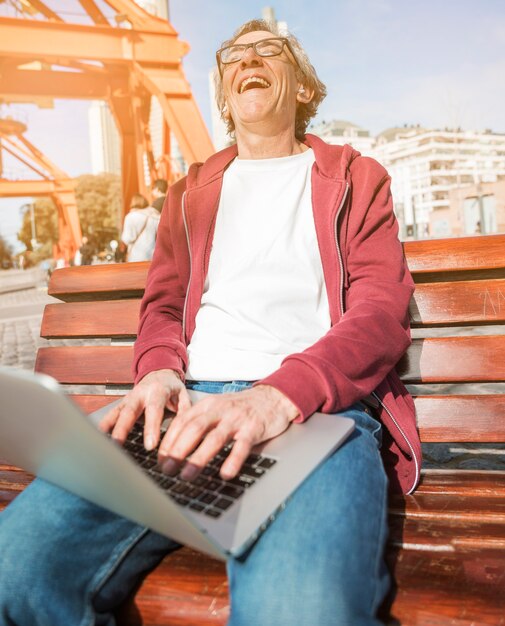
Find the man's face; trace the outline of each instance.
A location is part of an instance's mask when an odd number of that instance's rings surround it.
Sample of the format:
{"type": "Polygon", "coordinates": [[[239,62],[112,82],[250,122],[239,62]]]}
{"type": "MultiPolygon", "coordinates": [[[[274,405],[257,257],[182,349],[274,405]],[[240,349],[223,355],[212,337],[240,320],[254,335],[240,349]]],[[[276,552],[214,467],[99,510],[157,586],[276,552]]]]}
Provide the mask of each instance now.
{"type": "MultiPolygon", "coordinates": [[[[262,133],[273,134],[280,128],[287,127],[295,123],[298,83],[296,79],[294,61],[285,45],[282,54],[272,57],[262,57],[256,54],[252,47],[248,48],[240,61],[222,66],[224,95],[229,114],[233,119],[237,136],[244,132],[261,129],[262,133]]],[[[239,37],[233,44],[246,44],[277,36],[267,31],[255,31],[239,37]]]]}

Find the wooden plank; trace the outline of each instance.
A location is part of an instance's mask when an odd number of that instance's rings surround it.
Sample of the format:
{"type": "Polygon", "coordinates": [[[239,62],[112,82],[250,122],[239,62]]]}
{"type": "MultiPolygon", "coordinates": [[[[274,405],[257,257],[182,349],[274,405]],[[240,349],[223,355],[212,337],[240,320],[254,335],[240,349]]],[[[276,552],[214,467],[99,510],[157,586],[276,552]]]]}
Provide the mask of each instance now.
{"type": "Polygon", "coordinates": [[[416,290],[409,308],[412,326],[470,325],[500,323],[505,322],[505,278],[492,280],[447,282],[433,283],[423,283],[416,286],[416,290]]]}
{"type": "Polygon", "coordinates": [[[38,348],[35,366],[35,371],[45,373],[57,379],[61,384],[110,384],[125,385],[134,383],[131,368],[134,349],[130,346],[63,346],[57,347],[38,348]]]}
{"type": "Polygon", "coordinates": [[[495,523],[484,520],[474,519],[462,519],[457,516],[453,518],[447,517],[440,518],[436,516],[426,517],[419,517],[391,515],[389,519],[389,545],[409,549],[427,550],[432,549],[444,553],[472,551],[503,550],[505,556],[505,526],[502,522],[495,523]]]}
{"type": "MultiPolygon", "coordinates": [[[[410,315],[413,326],[468,325],[499,323],[505,322],[505,279],[500,280],[464,281],[453,283],[427,283],[418,285],[410,306],[410,315]]],[[[90,302],[74,302],[63,304],[50,304],[45,307],[41,330],[41,337],[49,338],[136,337],[140,305],[139,299],[90,302]]]]}
{"type": "Polygon", "coordinates": [[[34,479],[33,475],[23,470],[12,465],[4,460],[0,459],[0,512],[34,479]]]}
{"type": "Polygon", "coordinates": [[[188,548],[183,548],[164,559],[161,565],[144,580],[135,598],[135,605],[129,604],[119,616],[118,624],[132,624],[142,623],[147,626],[189,625],[208,626],[226,623],[229,612],[228,587],[224,563],[198,553],[188,548]],[[142,617],[141,621],[135,621],[135,612],[139,612],[142,617]]]}
{"type": "Polygon", "coordinates": [[[442,337],[415,340],[397,366],[401,378],[408,383],[430,383],[501,382],[505,381],[505,335],[490,335],[470,337],[472,336],[442,337]]]}
{"type": "Polygon", "coordinates": [[[392,594],[392,603],[386,603],[386,623],[408,626],[502,626],[505,613],[505,595],[503,591],[505,576],[505,556],[502,550],[490,551],[481,554],[473,552],[442,553],[438,551],[420,550],[398,550],[388,552],[388,561],[396,582],[396,588],[392,594]]]}
{"type": "MultiPolygon", "coordinates": [[[[398,365],[398,369],[403,379],[408,383],[479,382],[505,382],[505,336],[463,337],[416,339],[398,365]]],[[[64,346],[39,348],[35,369],[53,376],[62,383],[73,384],[132,384],[132,377],[130,370],[132,359],[132,346],[64,346]]]]}
{"type": "Polygon", "coordinates": [[[413,518],[443,520],[459,520],[465,522],[481,522],[501,524],[505,532],[505,498],[491,498],[479,495],[454,495],[442,493],[431,493],[415,492],[414,494],[404,497],[392,498],[389,509],[391,514],[402,517],[409,516],[413,518]]]}
{"type": "MultiPolygon", "coordinates": [[[[505,471],[465,470],[452,470],[423,470],[421,476],[421,481],[415,493],[447,494],[454,495],[477,495],[489,497],[505,498],[505,471]]],[[[400,499],[404,496],[396,496],[400,499]]]]}
{"type": "Polygon", "coordinates": [[[421,275],[425,273],[435,273],[492,270],[505,268],[505,234],[444,239],[421,240],[405,242],[404,249],[410,271],[415,275],[421,275]]]}
{"type": "Polygon", "coordinates": [[[140,299],[129,299],[98,302],[70,302],[63,304],[50,304],[46,305],[41,326],[41,336],[47,339],[58,338],[95,338],[108,337],[112,338],[129,337],[133,339],[136,336],[139,316],[140,304],[140,299]]]}
{"type": "Polygon", "coordinates": [[[124,264],[110,264],[62,268],[53,272],[49,285],[48,291],[50,295],[66,302],[77,301],[104,300],[141,297],[143,293],[147,274],[150,265],[149,261],[124,264]]]}
{"type": "Polygon", "coordinates": [[[415,401],[419,432],[423,442],[491,442],[501,443],[505,442],[505,394],[489,394],[485,395],[446,395],[416,396],[415,401]]]}
{"type": "Polygon", "coordinates": [[[68,396],[84,413],[88,414],[93,412],[122,397],[119,395],[108,395],[98,394],[94,395],[80,394],[73,394],[68,396]]]}

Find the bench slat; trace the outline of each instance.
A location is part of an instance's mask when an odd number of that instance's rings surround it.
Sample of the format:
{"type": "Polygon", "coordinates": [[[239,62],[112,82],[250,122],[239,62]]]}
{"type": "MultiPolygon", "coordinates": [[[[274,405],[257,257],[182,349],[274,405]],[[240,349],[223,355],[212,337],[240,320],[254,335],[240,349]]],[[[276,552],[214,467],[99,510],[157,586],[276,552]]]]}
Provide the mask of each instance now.
{"type": "MultiPolygon", "coordinates": [[[[472,442],[500,443],[505,442],[505,421],[502,417],[505,413],[505,394],[490,394],[483,396],[474,395],[428,396],[418,396],[414,398],[415,402],[420,435],[422,442],[445,442],[449,443],[472,442]]],[[[117,395],[72,395],[72,399],[86,414],[97,410],[121,397],[117,395]]],[[[505,497],[505,479],[502,494],[505,497]]]]}
{"type": "MultiPolygon", "coordinates": [[[[423,470],[420,483],[415,493],[423,493],[461,495],[480,495],[488,497],[505,498],[505,471],[463,470],[423,470]]],[[[403,499],[403,495],[398,497],[403,499]]]]}
{"type": "Polygon", "coordinates": [[[409,308],[412,325],[416,327],[436,325],[440,326],[490,324],[503,323],[505,319],[505,278],[493,280],[424,283],[417,285],[414,296],[409,308]]]}
{"type": "Polygon", "coordinates": [[[110,264],[62,268],[52,273],[48,291],[50,295],[66,302],[74,301],[119,299],[124,298],[139,297],[143,294],[147,273],[150,262],[134,262],[127,265],[110,264]]]}
{"type": "Polygon", "coordinates": [[[36,359],[35,371],[44,373],[54,377],[62,384],[80,384],[101,385],[106,384],[127,385],[133,383],[131,368],[133,353],[133,348],[129,346],[60,346],[56,347],[39,348],[36,359]]]}
{"type": "Polygon", "coordinates": [[[442,553],[438,551],[420,550],[398,550],[389,553],[388,562],[394,574],[397,586],[396,594],[391,609],[391,616],[397,620],[386,620],[389,625],[397,624],[427,626],[496,626],[502,622],[505,611],[505,595],[503,591],[503,581],[505,573],[505,559],[502,550],[481,552],[477,555],[473,552],[442,553]]]}
{"type": "Polygon", "coordinates": [[[473,520],[466,519],[462,521],[457,518],[439,518],[435,516],[428,518],[417,518],[410,516],[403,518],[397,515],[389,515],[389,545],[413,550],[413,546],[420,550],[436,549],[443,553],[448,553],[457,551],[462,552],[479,549],[492,550],[501,549],[505,551],[505,536],[503,532],[503,522],[492,523],[477,519],[473,520]]]}
{"type": "MultiPolygon", "coordinates": [[[[505,265],[505,235],[493,235],[448,239],[430,240],[429,245],[424,241],[411,241],[403,243],[410,270],[419,282],[426,280],[425,274],[459,273],[488,270],[501,270],[505,265]]],[[[143,294],[149,262],[128,263],[128,271],[121,265],[84,266],[71,268],[62,268],[54,272],[50,280],[49,294],[64,301],[110,299],[139,297],[143,294]]]]}
{"type": "Polygon", "coordinates": [[[94,395],[90,394],[69,394],[69,398],[78,405],[78,406],[84,413],[88,414],[94,412],[121,397],[120,395],[110,395],[98,394],[94,395]]]}
{"type": "MultiPolygon", "coordinates": [[[[459,336],[414,340],[406,355],[401,360],[398,367],[401,376],[406,383],[505,382],[505,336],[483,336],[475,337],[459,336]]],[[[36,371],[47,373],[63,383],[70,384],[132,384],[132,376],[130,370],[133,350],[131,346],[63,346],[39,348],[35,367],[36,371]]]]}
{"type": "Polygon", "coordinates": [[[505,394],[435,396],[416,396],[415,401],[420,436],[423,442],[445,442],[449,443],[464,442],[505,442],[505,394]]]}
{"type": "Polygon", "coordinates": [[[411,383],[454,383],[477,382],[501,382],[505,380],[505,335],[491,335],[487,336],[466,336],[442,337],[414,340],[404,357],[400,361],[397,368],[404,382],[411,383]]]}
{"type": "Polygon", "coordinates": [[[443,274],[449,272],[462,272],[475,270],[479,271],[486,270],[502,269],[505,265],[505,235],[498,235],[466,237],[425,241],[421,240],[405,242],[404,249],[410,271],[415,275],[421,275],[425,273],[443,274]]]}
{"type": "Polygon", "coordinates": [[[47,339],[60,338],[93,338],[108,337],[112,338],[125,337],[135,338],[137,331],[140,306],[140,299],[106,301],[102,302],[77,302],[61,304],[52,304],[46,305],[41,326],[41,336],[47,339]]]}
{"type": "Polygon", "coordinates": [[[474,496],[424,493],[420,492],[407,497],[402,501],[399,497],[392,500],[390,510],[392,514],[402,517],[408,516],[412,518],[429,519],[437,521],[458,519],[462,522],[468,521],[477,523],[482,522],[505,525],[505,499],[491,498],[479,495],[474,496]]]}
{"type": "Polygon", "coordinates": [[[198,553],[188,548],[184,548],[164,559],[161,565],[144,580],[135,598],[135,605],[131,604],[124,607],[118,618],[118,624],[136,624],[141,623],[145,626],[190,625],[207,626],[222,625],[226,623],[229,612],[228,587],[224,563],[198,553]],[[142,621],[134,620],[136,609],[141,613],[142,621]]]}
{"type": "MultiPolygon", "coordinates": [[[[427,283],[418,285],[414,298],[410,305],[410,314],[412,325],[417,327],[424,326],[488,324],[505,322],[505,279],[500,280],[464,281],[453,283],[427,283]]],[[[112,300],[96,302],[77,302],[62,304],[48,304],[45,309],[40,334],[47,339],[58,338],[136,337],[140,305],[140,298],[125,300],[112,300]]]]}

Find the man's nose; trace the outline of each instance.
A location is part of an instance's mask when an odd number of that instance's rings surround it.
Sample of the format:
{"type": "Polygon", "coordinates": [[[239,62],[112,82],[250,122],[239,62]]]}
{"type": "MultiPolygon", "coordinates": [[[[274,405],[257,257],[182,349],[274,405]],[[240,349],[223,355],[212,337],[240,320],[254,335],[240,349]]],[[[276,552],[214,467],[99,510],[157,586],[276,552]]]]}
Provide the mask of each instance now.
{"type": "Polygon", "coordinates": [[[253,46],[247,48],[244,53],[242,57],[240,65],[242,69],[252,66],[253,67],[261,65],[262,61],[260,56],[255,52],[253,46]]]}

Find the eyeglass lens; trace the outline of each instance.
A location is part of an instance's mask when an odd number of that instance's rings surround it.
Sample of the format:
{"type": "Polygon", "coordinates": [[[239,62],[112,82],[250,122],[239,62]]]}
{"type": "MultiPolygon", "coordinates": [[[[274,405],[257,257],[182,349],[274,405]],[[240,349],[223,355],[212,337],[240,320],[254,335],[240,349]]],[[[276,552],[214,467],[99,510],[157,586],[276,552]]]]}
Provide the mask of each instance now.
{"type": "Polygon", "coordinates": [[[240,61],[248,48],[253,47],[254,51],[260,56],[266,57],[280,55],[284,46],[284,40],[278,39],[265,39],[249,44],[239,44],[224,48],[221,52],[221,62],[226,64],[240,61]]]}

